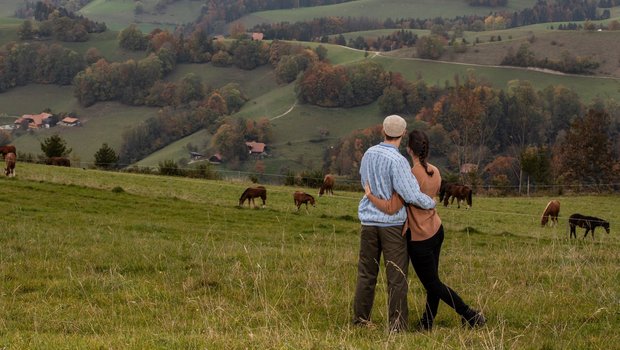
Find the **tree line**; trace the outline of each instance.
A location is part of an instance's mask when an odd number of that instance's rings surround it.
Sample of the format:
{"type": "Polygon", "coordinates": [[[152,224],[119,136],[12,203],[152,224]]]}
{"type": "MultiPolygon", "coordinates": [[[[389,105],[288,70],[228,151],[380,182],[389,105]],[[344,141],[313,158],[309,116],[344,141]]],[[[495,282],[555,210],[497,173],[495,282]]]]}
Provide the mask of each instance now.
{"type": "Polygon", "coordinates": [[[536,67],[545,69],[549,69],[566,73],[577,74],[593,74],[595,70],[599,67],[599,63],[587,57],[576,56],[567,51],[562,51],[560,60],[552,60],[547,58],[541,59],[537,59],[527,44],[522,44],[515,53],[511,46],[506,55],[501,61],[501,65],[525,67],[536,67]]]}
{"type": "MultiPolygon", "coordinates": [[[[74,12],[79,10],[94,0],[46,0],[45,3],[49,5],[53,6],[57,8],[63,8],[69,11],[74,12]]],[[[16,18],[28,18],[33,16],[35,7],[37,3],[42,1],[32,1],[26,0],[17,8],[14,14],[16,18]]]]}
{"type": "Polygon", "coordinates": [[[210,31],[221,32],[225,25],[250,13],[267,10],[290,9],[304,7],[310,7],[348,2],[353,0],[263,0],[259,1],[253,0],[240,0],[236,1],[222,0],[205,0],[201,10],[201,15],[196,22],[200,24],[200,27],[205,28],[210,31]]]}
{"type": "MultiPolygon", "coordinates": [[[[265,33],[266,38],[270,39],[335,42],[336,38],[327,37],[343,33],[363,30],[386,29],[418,29],[437,30],[445,32],[452,31],[459,33],[466,31],[482,31],[486,29],[503,29],[541,23],[567,21],[580,21],[601,19],[597,12],[597,2],[592,0],[566,0],[560,1],[540,0],[532,7],[517,11],[498,11],[486,16],[474,15],[458,16],[451,19],[438,17],[422,19],[418,18],[405,18],[380,20],[366,17],[343,17],[333,16],[318,18],[309,21],[285,22],[255,25],[251,30],[265,33]],[[490,17],[493,23],[488,22],[490,17]]],[[[377,45],[374,49],[380,49],[377,45]]]]}
{"type": "Polygon", "coordinates": [[[86,60],[83,56],[72,50],[65,48],[58,44],[49,45],[41,43],[17,43],[13,42],[0,47],[0,93],[14,87],[26,85],[31,83],[69,85],[76,74],[84,69],[86,65],[86,60]]]}
{"type": "Polygon", "coordinates": [[[95,33],[104,32],[107,28],[105,24],[93,21],[83,16],[74,13],[62,7],[58,7],[49,2],[39,1],[35,3],[27,2],[22,14],[26,18],[34,17],[35,21],[27,20],[23,22],[18,31],[19,38],[22,40],[53,38],[60,41],[71,42],[81,42],[89,40],[89,33],[95,33]]]}
{"type": "MultiPolygon", "coordinates": [[[[427,85],[424,81],[407,81],[397,74],[391,74],[389,83],[378,102],[384,114],[398,113],[408,118],[413,126],[426,131],[431,139],[433,158],[444,160],[447,171],[458,175],[463,164],[474,164],[477,170],[464,180],[480,185],[484,183],[500,187],[519,186],[527,177],[536,185],[587,183],[610,185],[619,180],[620,160],[620,105],[612,100],[598,100],[586,105],[575,92],[562,86],[551,86],[537,92],[528,81],[512,81],[507,90],[495,90],[471,75],[464,79],[456,77],[453,86],[440,87],[427,85]]],[[[360,160],[364,150],[383,139],[379,125],[362,130],[356,130],[341,139],[335,147],[326,151],[324,157],[324,171],[357,178],[360,160]]]]}

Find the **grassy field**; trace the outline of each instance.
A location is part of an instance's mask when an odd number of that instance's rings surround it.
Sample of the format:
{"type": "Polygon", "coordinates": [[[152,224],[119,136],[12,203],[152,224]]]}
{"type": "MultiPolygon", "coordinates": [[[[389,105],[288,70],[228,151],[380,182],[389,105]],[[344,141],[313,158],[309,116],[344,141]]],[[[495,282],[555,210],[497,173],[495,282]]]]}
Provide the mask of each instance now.
{"type": "Polygon", "coordinates": [[[193,73],[202,79],[203,83],[212,88],[220,88],[229,83],[235,83],[239,84],[242,91],[248,98],[254,99],[260,96],[278,88],[275,78],[275,74],[271,65],[265,65],[252,70],[245,70],[234,67],[215,67],[210,64],[179,64],[174,71],[165,78],[169,81],[180,81],[186,74],[193,73]]]}
{"type": "MultiPolygon", "coordinates": [[[[268,67],[263,67],[256,71],[247,72],[232,68],[214,68],[209,65],[180,65],[178,70],[169,77],[170,80],[178,80],[188,73],[192,72],[202,77],[203,81],[214,87],[234,80],[241,81],[245,91],[252,98],[236,115],[244,118],[257,119],[263,117],[271,118],[274,129],[274,141],[271,145],[273,157],[265,159],[266,172],[277,174],[284,168],[299,169],[319,169],[322,163],[322,154],[325,149],[334,145],[338,138],[356,129],[365,128],[381,122],[382,116],[376,104],[350,109],[333,109],[297,104],[293,84],[277,86],[268,67]],[[326,128],[330,130],[329,138],[319,142],[319,128],[326,128]]],[[[404,57],[370,56],[364,59],[364,53],[339,46],[322,44],[328,48],[328,59],[335,64],[348,64],[366,59],[378,60],[386,69],[402,73],[408,80],[414,80],[420,77],[429,83],[443,86],[445,82],[452,83],[455,75],[465,75],[473,72],[497,88],[506,88],[509,82],[515,79],[529,80],[536,89],[543,89],[549,85],[563,85],[574,89],[587,102],[597,96],[615,97],[620,89],[620,80],[556,75],[515,68],[499,68],[465,65],[456,63],[415,60],[404,57]]],[[[182,141],[171,145],[171,149],[143,159],[139,164],[155,166],[170,155],[177,154],[186,156],[185,145],[190,141],[182,141]]],[[[250,171],[254,169],[255,164],[249,161],[243,169],[250,171]]],[[[316,43],[309,43],[310,46],[316,46],[316,43]]]]}
{"type": "Polygon", "coordinates": [[[15,13],[15,12],[21,3],[22,4],[25,2],[22,0],[4,0],[0,2],[0,17],[12,17],[15,13]]]}
{"type": "Polygon", "coordinates": [[[146,119],[156,115],[158,109],[147,107],[136,107],[126,106],[116,102],[109,102],[99,103],[87,108],[80,106],[72,95],[73,88],[69,86],[39,85],[31,85],[12,89],[0,95],[0,101],[1,111],[11,116],[20,116],[24,114],[36,114],[42,112],[44,108],[49,108],[54,112],[75,112],[84,126],[71,128],[58,126],[50,129],[44,129],[31,133],[27,133],[12,139],[19,152],[41,154],[40,144],[45,138],[57,133],[67,141],[67,146],[73,149],[71,157],[76,165],[87,167],[93,163],[95,153],[105,141],[113,148],[118,151],[121,147],[123,130],[136,125],[146,119]]]}
{"type": "MultiPolygon", "coordinates": [[[[394,19],[403,18],[434,18],[438,17],[451,18],[468,14],[487,15],[491,10],[487,7],[472,7],[467,5],[465,1],[437,0],[359,0],[333,5],[282,10],[265,11],[253,13],[238,20],[248,28],[261,23],[309,21],[315,18],[331,16],[354,17],[365,17],[383,20],[390,18],[394,19]]],[[[533,6],[536,2],[529,0],[510,0],[508,8],[496,8],[492,11],[508,10],[513,11],[533,6]]]]}
{"type": "Polygon", "coordinates": [[[151,154],[147,157],[139,161],[134,164],[140,167],[144,167],[157,168],[160,162],[163,162],[167,160],[172,160],[177,161],[182,160],[189,161],[190,157],[188,145],[199,147],[199,149],[208,146],[212,136],[205,128],[189,136],[175,142],[174,142],[166,147],[151,154]]]}
{"type": "Polygon", "coordinates": [[[143,31],[148,32],[156,28],[162,28],[173,29],[178,24],[191,23],[196,19],[200,13],[200,8],[203,2],[187,0],[177,1],[166,7],[164,13],[157,13],[154,8],[158,0],[144,0],[140,2],[144,5],[144,13],[137,15],[134,12],[136,4],[133,0],[95,0],[80,10],[80,13],[93,20],[106,23],[107,27],[113,30],[119,31],[134,23],[143,31]]]}
{"type": "MultiPolygon", "coordinates": [[[[617,209],[617,196],[560,197],[562,211],[558,228],[541,228],[537,222],[548,197],[498,198],[474,197],[473,209],[438,208],[447,231],[440,271],[443,280],[459,292],[468,303],[484,311],[489,324],[478,330],[463,329],[455,313],[442,304],[433,332],[387,335],[385,277],[379,279],[373,317],[376,329],[356,329],[349,324],[356,273],[359,225],[355,215],[360,193],[338,191],[334,197],[318,199],[317,207],[296,213],[291,196],[297,188],[268,186],[267,209],[237,208],[237,197],[249,183],[208,181],[17,164],[17,178],[1,178],[5,218],[0,224],[0,271],[1,283],[0,346],[8,349],[55,348],[185,349],[189,348],[402,349],[418,348],[429,349],[586,349],[617,348],[619,319],[617,253],[620,242],[615,228],[620,219],[617,209]],[[594,239],[567,239],[566,218],[572,212],[595,214],[611,221],[612,234],[599,231],[594,239]]],[[[410,319],[420,316],[424,293],[414,273],[410,273],[410,319]]]]}
{"type": "Polygon", "coordinates": [[[130,59],[139,60],[147,56],[146,52],[142,51],[130,51],[122,49],[119,46],[117,37],[119,32],[109,30],[102,33],[94,33],[90,34],[90,39],[85,42],[60,43],[64,46],[79,53],[84,54],[89,49],[93,47],[98,49],[106,60],[110,62],[123,62],[130,59]]]}
{"type": "Polygon", "coordinates": [[[414,80],[420,77],[429,84],[443,85],[447,82],[452,85],[455,75],[463,76],[472,73],[488,82],[497,89],[505,89],[509,82],[516,79],[530,81],[536,90],[543,89],[550,85],[562,85],[572,89],[587,103],[596,97],[607,98],[614,98],[620,90],[620,79],[582,76],[565,75],[541,72],[534,70],[506,67],[493,67],[447,62],[440,62],[428,60],[415,60],[403,58],[396,58],[385,56],[378,56],[374,59],[379,60],[385,69],[402,73],[408,80],[414,80]]]}

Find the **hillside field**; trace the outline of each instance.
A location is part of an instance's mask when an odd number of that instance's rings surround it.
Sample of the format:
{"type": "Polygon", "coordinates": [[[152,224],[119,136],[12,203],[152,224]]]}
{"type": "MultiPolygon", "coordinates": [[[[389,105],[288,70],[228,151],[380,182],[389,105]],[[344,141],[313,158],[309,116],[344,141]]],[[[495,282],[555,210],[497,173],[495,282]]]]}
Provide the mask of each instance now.
{"type": "Polygon", "coordinates": [[[418,18],[422,19],[439,17],[448,18],[472,14],[485,15],[492,11],[499,11],[506,10],[513,11],[533,6],[536,1],[528,0],[513,0],[508,2],[508,7],[501,7],[493,8],[468,6],[465,1],[437,0],[358,0],[332,5],[256,12],[242,17],[239,21],[248,28],[264,23],[309,21],[315,18],[332,16],[351,17],[364,17],[381,20],[389,18],[395,19],[404,18],[418,18]]]}
{"type": "MultiPolygon", "coordinates": [[[[336,191],[335,196],[318,198],[317,207],[296,212],[291,196],[299,188],[269,186],[266,209],[237,208],[237,198],[249,182],[211,181],[106,172],[18,163],[15,178],[1,177],[4,218],[0,223],[0,294],[0,346],[9,349],[38,348],[113,348],[136,349],[243,348],[350,349],[354,348],[425,349],[515,349],[616,348],[620,342],[617,259],[619,246],[617,196],[558,196],[562,204],[559,227],[540,228],[539,215],[550,197],[497,198],[475,196],[471,210],[439,207],[446,231],[440,271],[443,280],[488,317],[488,325],[476,330],[461,328],[459,319],[446,305],[441,305],[433,332],[387,335],[385,277],[379,278],[373,316],[377,328],[361,329],[350,326],[359,239],[356,207],[362,193],[336,191]],[[575,212],[600,216],[611,221],[611,234],[598,230],[593,238],[567,239],[566,217],[575,212]]],[[[409,300],[411,320],[420,316],[425,293],[411,271],[409,300]]],[[[302,189],[314,194],[317,189],[302,189]]]]}
{"type": "MultiPolygon", "coordinates": [[[[382,116],[376,103],[351,109],[330,109],[297,104],[293,84],[277,85],[272,68],[267,65],[251,71],[246,71],[235,68],[218,68],[208,64],[182,64],[165,79],[177,82],[190,72],[198,75],[206,85],[216,89],[230,82],[239,83],[242,90],[250,99],[237,115],[245,118],[256,119],[263,117],[271,118],[274,129],[274,157],[264,160],[268,173],[279,173],[283,168],[300,169],[317,169],[321,167],[323,150],[336,144],[337,139],[356,129],[361,129],[380,123],[382,116]],[[320,128],[327,128],[330,132],[328,138],[317,141],[320,128]]],[[[79,118],[83,118],[83,127],[69,130],[56,128],[18,137],[13,141],[21,151],[39,154],[42,139],[56,132],[60,133],[74,150],[73,159],[83,166],[92,164],[94,154],[105,141],[116,150],[120,150],[122,132],[148,118],[156,115],[158,109],[149,107],[132,107],[113,102],[99,103],[87,108],[79,106],[70,86],[31,85],[12,89],[0,95],[0,113],[17,116],[39,112],[48,107],[55,112],[76,112],[79,118]]],[[[511,80],[518,79],[529,80],[536,89],[544,89],[547,85],[559,84],[572,88],[587,102],[597,96],[614,98],[620,90],[620,83],[617,79],[549,74],[531,70],[503,67],[492,67],[412,59],[407,57],[392,57],[393,53],[364,56],[364,52],[334,45],[323,44],[328,50],[328,57],[333,64],[350,64],[366,59],[378,60],[387,70],[400,72],[409,80],[424,79],[427,83],[441,85],[453,82],[455,76],[473,73],[492,84],[496,88],[506,88],[511,80]]],[[[189,141],[194,145],[196,141],[179,140],[156,154],[141,161],[141,165],[155,166],[167,156],[177,154],[173,160],[177,161],[188,155],[183,148],[189,141]]],[[[107,55],[121,58],[125,55],[140,55],[144,53],[128,53],[114,49],[112,35],[95,42],[105,44],[107,55]]],[[[255,165],[250,161],[243,169],[252,171],[255,165]]],[[[313,47],[320,45],[316,43],[307,43],[313,47]]]]}

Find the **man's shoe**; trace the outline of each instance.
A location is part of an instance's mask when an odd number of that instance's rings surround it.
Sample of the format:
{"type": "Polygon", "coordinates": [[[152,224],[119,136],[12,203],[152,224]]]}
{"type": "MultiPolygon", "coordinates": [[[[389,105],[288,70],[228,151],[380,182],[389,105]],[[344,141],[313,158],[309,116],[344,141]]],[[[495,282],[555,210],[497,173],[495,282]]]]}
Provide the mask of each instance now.
{"type": "Polygon", "coordinates": [[[353,320],[353,325],[357,327],[364,328],[372,329],[376,329],[376,325],[369,320],[359,319],[360,318],[353,320]]]}
{"type": "Polygon", "coordinates": [[[417,323],[414,329],[417,331],[425,332],[427,331],[431,331],[433,326],[433,321],[428,319],[424,317],[422,317],[417,323]]]}

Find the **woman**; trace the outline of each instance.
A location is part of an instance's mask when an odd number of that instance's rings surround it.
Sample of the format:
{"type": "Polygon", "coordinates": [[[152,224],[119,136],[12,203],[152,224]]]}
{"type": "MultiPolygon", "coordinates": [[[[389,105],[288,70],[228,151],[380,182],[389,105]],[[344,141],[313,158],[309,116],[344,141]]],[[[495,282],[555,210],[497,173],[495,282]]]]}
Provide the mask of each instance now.
{"type": "MultiPolygon", "coordinates": [[[[479,312],[469,307],[456,292],[441,282],[438,274],[439,256],[444,237],[444,232],[441,220],[435,209],[426,210],[407,205],[407,220],[403,228],[403,234],[411,235],[408,241],[408,251],[412,264],[417,275],[427,292],[427,297],[425,310],[418,324],[419,330],[431,330],[438,309],[439,301],[442,300],[456,311],[461,317],[462,322],[472,327],[481,326],[486,323],[485,317],[479,312]]],[[[426,161],[429,153],[429,143],[427,135],[421,131],[413,130],[409,135],[407,151],[413,162],[412,172],[419,184],[421,191],[433,198],[438,192],[441,184],[441,176],[438,169],[426,161]]],[[[367,197],[377,208],[388,214],[393,214],[402,208],[405,204],[398,194],[394,193],[389,200],[380,199],[372,194],[367,184],[365,190],[367,197]]]]}

